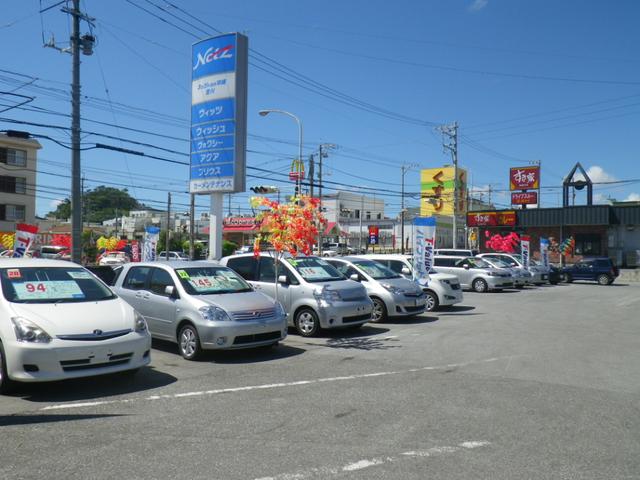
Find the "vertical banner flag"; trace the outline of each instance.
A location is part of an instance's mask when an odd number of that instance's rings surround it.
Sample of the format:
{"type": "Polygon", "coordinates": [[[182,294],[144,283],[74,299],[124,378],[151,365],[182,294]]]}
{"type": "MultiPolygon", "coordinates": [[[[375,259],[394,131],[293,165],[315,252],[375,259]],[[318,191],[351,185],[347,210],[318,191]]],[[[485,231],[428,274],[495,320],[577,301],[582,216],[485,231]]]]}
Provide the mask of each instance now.
{"type": "Polygon", "coordinates": [[[138,241],[137,240],[133,240],[132,242],[131,240],[131,261],[134,262],[140,262],[141,260],[140,249],[140,245],[138,241]]]}
{"type": "Polygon", "coordinates": [[[368,239],[368,243],[371,245],[377,245],[379,242],[379,227],[377,226],[370,225],[368,228],[368,232],[369,234],[368,239]]]}
{"type": "Polygon", "coordinates": [[[238,33],[230,33],[206,39],[195,43],[192,48],[192,80],[190,174],[190,193],[240,192],[245,190],[247,101],[248,66],[248,38],[238,33]]]}
{"type": "Polygon", "coordinates": [[[34,241],[39,228],[35,225],[23,224],[17,224],[14,241],[12,258],[19,258],[24,257],[27,252],[28,252],[34,241]]]}
{"type": "Polygon", "coordinates": [[[522,235],[520,238],[521,248],[521,254],[524,267],[528,271],[530,267],[530,236],[526,235],[522,235]]]}
{"type": "Polygon", "coordinates": [[[549,239],[544,238],[540,238],[540,252],[541,260],[542,264],[545,269],[550,269],[549,256],[549,248],[550,244],[549,239]]]}
{"type": "Polygon", "coordinates": [[[414,235],[413,242],[413,278],[421,285],[426,285],[429,278],[429,272],[432,268],[435,244],[436,217],[416,217],[414,220],[414,226],[413,231],[414,235]]]}
{"type": "Polygon", "coordinates": [[[156,260],[156,250],[159,237],[160,228],[153,226],[146,226],[143,247],[143,261],[152,261],[156,260]]]}

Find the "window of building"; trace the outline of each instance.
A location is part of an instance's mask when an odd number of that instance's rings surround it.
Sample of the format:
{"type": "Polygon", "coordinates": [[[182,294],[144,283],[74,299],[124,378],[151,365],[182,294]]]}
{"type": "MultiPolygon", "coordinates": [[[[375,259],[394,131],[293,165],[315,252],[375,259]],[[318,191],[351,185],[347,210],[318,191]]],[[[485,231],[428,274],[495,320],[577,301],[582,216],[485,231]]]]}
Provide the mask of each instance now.
{"type": "Polygon", "coordinates": [[[601,255],[601,236],[597,234],[576,234],[575,239],[575,253],[578,255],[601,255]]]}
{"type": "Polygon", "coordinates": [[[22,194],[26,193],[26,178],[21,177],[5,176],[0,176],[0,192],[11,193],[18,193],[22,194]]]}
{"type": "Polygon", "coordinates": [[[368,211],[366,213],[366,219],[369,220],[371,219],[371,213],[372,212],[368,211]]]}
{"type": "Polygon", "coordinates": [[[8,148],[0,148],[0,163],[4,163],[8,165],[26,167],[27,152],[23,150],[19,150],[8,148]]]}
{"type": "Polygon", "coordinates": [[[25,221],[25,205],[14,205],[8,204],[6,205],[0,205],[0,220],[9,221],[25,221]]]}
{"type": "Polygon", "coordinates": [[[380,213],[377,214],[377,219],[381,219],[382,218],[382,214],[380,213]]]}

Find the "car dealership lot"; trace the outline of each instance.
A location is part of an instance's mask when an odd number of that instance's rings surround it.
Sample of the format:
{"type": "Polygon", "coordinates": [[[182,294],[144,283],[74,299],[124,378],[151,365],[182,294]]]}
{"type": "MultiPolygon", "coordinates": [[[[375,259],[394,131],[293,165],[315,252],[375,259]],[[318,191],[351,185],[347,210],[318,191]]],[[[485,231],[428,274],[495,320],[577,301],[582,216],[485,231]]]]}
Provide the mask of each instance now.
{"type": "Polygon", "coordinates": [[[640,339],[640,284],[604,286],[578,283],[483,294],[465,293],[464,304],[443,311],[366,326],[356,331],[331,331],[311,339],[292,334],[275,349],[210,353],[198,362],[184,361],[170,343],[154,342],[151,365],[132,379],[112,377],[22,387],[16,395],[0,398],[0,428],[4,439],[0,455],[0,478],[271,478],[276,479],[347,478],[639,478],[640,466],[640,349],[636,348],[640,339]]]}

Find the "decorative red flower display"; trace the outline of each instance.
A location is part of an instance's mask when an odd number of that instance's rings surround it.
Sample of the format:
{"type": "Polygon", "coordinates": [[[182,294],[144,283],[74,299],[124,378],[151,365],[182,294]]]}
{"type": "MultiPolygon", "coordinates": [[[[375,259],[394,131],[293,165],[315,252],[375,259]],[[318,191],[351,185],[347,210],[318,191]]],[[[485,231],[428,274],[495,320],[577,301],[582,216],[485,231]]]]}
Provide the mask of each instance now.
{"type": "Polygon", "coordinates": [[[497,252],[510,253],[516,253],[516,248],[520,242],[520,238],[518,234],[513,231],[505,236],[498,234],[493,235],[485,244],[486,248],[497,252]]]}

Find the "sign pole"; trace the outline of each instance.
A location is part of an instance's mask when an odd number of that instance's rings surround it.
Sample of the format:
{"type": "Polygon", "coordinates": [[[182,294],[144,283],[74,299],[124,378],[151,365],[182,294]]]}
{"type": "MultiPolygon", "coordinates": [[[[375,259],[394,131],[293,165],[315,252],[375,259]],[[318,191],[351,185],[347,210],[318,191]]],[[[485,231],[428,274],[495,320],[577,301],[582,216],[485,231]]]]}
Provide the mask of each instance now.
{"type": "Polygon", "coordinates": [[[209,223],[210,230],[209,235],[209,247],[208,260],[217,260],[222,257],[223,227],[223,213],[224,193],[216,192],[210,195],[211,201],[209,223]]]}

